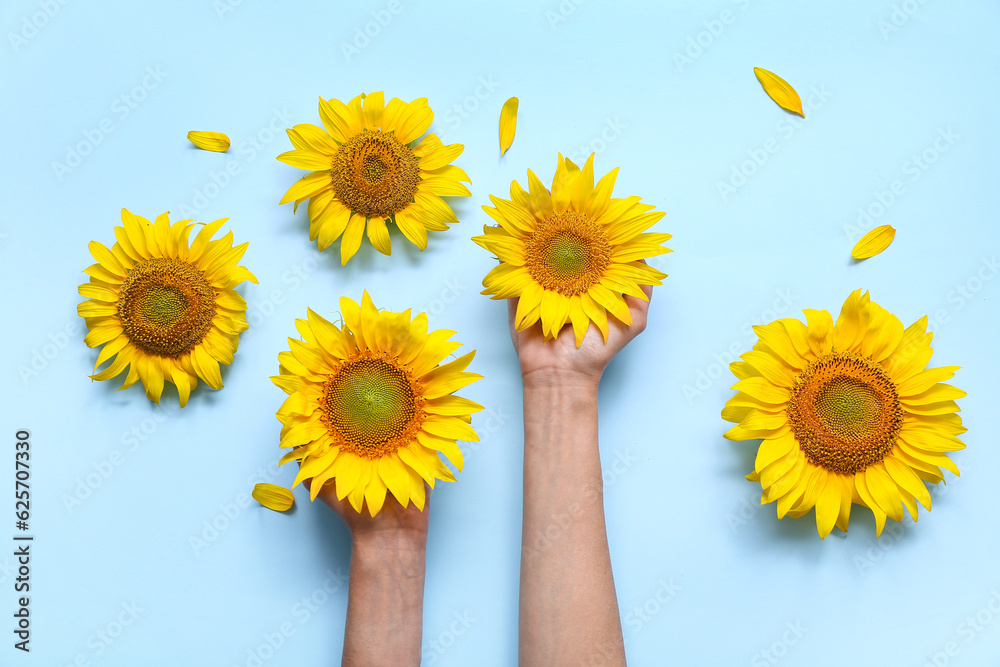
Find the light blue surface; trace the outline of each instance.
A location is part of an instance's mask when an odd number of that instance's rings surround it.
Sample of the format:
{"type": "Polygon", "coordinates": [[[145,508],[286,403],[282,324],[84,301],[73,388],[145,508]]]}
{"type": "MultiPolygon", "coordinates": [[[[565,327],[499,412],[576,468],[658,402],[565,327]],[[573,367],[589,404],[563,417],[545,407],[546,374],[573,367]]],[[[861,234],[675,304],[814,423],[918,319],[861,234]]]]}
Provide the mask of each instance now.
{"type": "MultiPolygon", "coordinates": [[[[532,169],[548,183],[559,151],[578,158],[596,149],[598,174],[620,165],[616,196],[639,195],[668,214],[656,229],[672,233],[674,253],[654,262],[671,275],[654,295],[648,330],[615,361],[602,384],[601,429],[609,534],[628,655],[634,665],[975,665],[1000,664],[1000,586],[996,508],[1000,457],[991,432],[998,372],[997,181],[1000,6],[986,1],[787,3],[757,1],[680,3],[570,1],[486,3],[410,1],[353,3],[208,0],[164,3],[7,0],[0,9],[0,116],[4,138],[0,259],[4,288],[3,456],[12,458],[14,430],[31,428],[33,445],[32,653],[12,649],[13,557],[0,555],[0,665],[255,665],[336,665],[342,645],[348,544],[336,517],[297,489],[298,508],[288,516],[240,503],[260,479],[290,485],[294,470],[274,471],[282,394],[268,379],[306,307],[332,315],[339,297],[369,290],[381,308],[431,310],[434,326],[455,329],[486,379],[462,392],[490,409],[474,418],[484,442],[469,447],[460,481],[434,491],[424,623],[425,665],[515,665],[522,442],[519,381],[502,305],[479,295],[479,282],[495,261],[469,241],[488,219],[478,206],[532,169]],[[938,365],[958,365],[968,449],[953,455],[964,474],[934,493],[934,511],[891,529],[876,543],[871,513],[856,507],[849,534],[818,540],[812,518],[778,521],[743,475],[752,468],[753,445],[726,442],[719,411],[731,391],[726,363],[754,342],[748,325],[816,307],[837,313],[847,293],[860,286],[908,323],[930,313],[938,365]],[[94,359],[75,311],[91,239],[111,244],[122,206],[149,218],[166,210],[207,220],[229,216],[237,242],[251,242],[244,261],[261,282],[241,289],[251,306],[250,323],[221,392],[199,389],[181,413],[172,387],[158,408],[141,391],[88,380],[94,359]],[[281,129],[317,119],[316,96],[345,98],[379,89],[405,100],[426,96],[436,113],[435,131],[467,147],[456,163],[472,175],[472,198],[453,202],[463,224],[433,237],[422,254],[393,231],[394,255],[382,257],[366,243],[347,267],[308,241],[306,214],[276,203],[301,173],[273,159],[291,146],[281,129]],[[752,73],[754,65],[773,70],[797,87],[808,107],[804,122],[769,102],[752,73]],[[899,230],[893,246],[875,259],[854,265],[848,255],[859,233],[885,222],[899,230]],[[521,98],[516,140],[506,158],[497,158],[499,108],[512,94],[521,98]],[[227,155],[195,151],[184,138],[191,129],[228,132],[234,144],[227,155]],[[56,173],[71,146],[100,142],[67,173],[56,173]],[[376,35],[354,54],[343,49],[366,30],[376,35]],[[876,216],[855,231],[860,207],[876,216]]],[[[12,462],[0,463],[0,506],[14,532],[12,462]]]]}

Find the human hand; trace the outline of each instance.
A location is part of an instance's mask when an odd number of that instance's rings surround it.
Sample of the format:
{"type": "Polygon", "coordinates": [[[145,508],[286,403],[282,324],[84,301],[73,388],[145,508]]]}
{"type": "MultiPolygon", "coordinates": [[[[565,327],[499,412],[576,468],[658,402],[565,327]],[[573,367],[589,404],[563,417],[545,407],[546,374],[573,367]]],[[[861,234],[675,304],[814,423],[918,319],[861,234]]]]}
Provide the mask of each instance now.
{"type": "MultiPolygon", "coordinates": [[[[323,486],[317,496],[335,512],[344,522],[350,531],[354,544],[379,549],[405,549],[424,548],[428,531],[429,519],[430,489],[425,486],[425,506],[422,512],[412,502],[404,509],[391,493],[387,493],[382,509],[376,516],[372,517],[366,502],[360,514],[353,508],[347,498],[338,501],[335,490],[335,484],[332,480],[323,486]]],[[[308,489],[312,480],[304,481],[308,489]]]]}
{"type": "Polygon", "coordinates": [[[634,338],[645,329],[652,286],[641,285],[647,300],[626,295],[624,298],[632,317],[632,324],[627,326],[609,314],[608,318],[609,334],[605,344],[600,331],[592,323],[578,349],[570,325],[566,324],[557,339],[545,341],[540,322],[523,331],[518,332],[514,323],[518,298],[508,299],[509,325],[514,348],[519,357],[522,376],[525,382],[542,383],[583,381],[596,383],[612,358],[634,338]]]}

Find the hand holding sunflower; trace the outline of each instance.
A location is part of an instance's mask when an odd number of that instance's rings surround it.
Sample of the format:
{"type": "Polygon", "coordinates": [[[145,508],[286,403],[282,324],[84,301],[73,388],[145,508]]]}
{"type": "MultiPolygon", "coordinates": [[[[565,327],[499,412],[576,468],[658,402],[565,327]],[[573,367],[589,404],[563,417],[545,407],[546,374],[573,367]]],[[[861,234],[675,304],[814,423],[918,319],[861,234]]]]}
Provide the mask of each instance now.
{"type": "Polygon", "coordinates": [[[600,332],[594,327],[589,329],[578,348],[573,338],[566,336],[547,341],[540,324],[520,331],[516,325],[518,298],[508,299],[508,311],[510,332],[515,350],[519,358],[523,378],[544,381],[548,379],[579,377],[598,380],[611,359],[645,328],[653,287],[645,285],[641,288],[647,298],[643,299],[625,295],[624,300],[631,315],[631,324],[627,325],[616,319],[609,319],[607,341],[603,340],[600,332]]]}

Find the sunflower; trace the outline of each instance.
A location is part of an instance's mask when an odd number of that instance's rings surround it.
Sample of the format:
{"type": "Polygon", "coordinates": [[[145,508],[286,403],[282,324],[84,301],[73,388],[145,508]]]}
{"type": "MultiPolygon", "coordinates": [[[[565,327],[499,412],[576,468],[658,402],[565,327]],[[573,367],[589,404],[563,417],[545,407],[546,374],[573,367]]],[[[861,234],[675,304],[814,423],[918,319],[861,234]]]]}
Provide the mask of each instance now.
{"type": "Polygon", "coordinates": [[[899,319],[856,290],[848,297],[835,324],[827,311],[805,310],[806,324],[792,317],[753,327],[760,340],[730,368],[739,380],[732,388],[739,392],[727,402],[722,417],[738,424],[724,435],[731,440],[763,439],[756,453],[755,471],[746,477],[763,487],[762,504],[776,501],[778,518],[803,516],[814,507],[819,536],[824,539],[835,525],[846,533],[852,504],[868,507],[875,516],[877,536],[883,531],[887,516],[901,522],[905,506],[916,521],[918,502],[930,511],[932,499],[924,482],[939,483],[943,478],[942,467],[957,475],[960,471],[946,453],[966,447],[957,436],[965,432],[955,401],[967,393],[945,383],[959,367],[926,368],[932,354],[926,316],[905,329],[899,319]]]}
{"type": "Polygon", "coordinates": [[[380,253],[391,255],[391,244],[386,222],[393,222],[406,238],[422,250],[427,247],[427,231],[444,231],[458,218],[441,196],[469,196],[470,192],[460,181],[471,182],[466,172],[450,163],[463,152],[461,144],[444,145],[433,132],[416,143],[432,122],[434,115],[425,97],[406,103],[395,97],[385,105],[382,91],[356,97],[347,104],[335,99],[319,99],[319,113],[325,129],[309,124],[300,124],[287,131],[295,150],[284,153],[276,159],[294,167],[311,171],[288,190],[280,203],[309,201],[310,239],[317,240],[321,252],[341,236],[341,260],[344,265],[359,249],[366,226],[369,240],[380,253]]]}
{"type": "Polygon", "coordinates": [[[347,498],[359,514],[366,500],[372,517],[381,510],[388,489],[404,508],[410,500],[422,511],[425,500],[425,482],[433,488],[436,479],[456,480],[437,454],[442,453],[461,471],[464,457],[455,440],[475,441],[479,438],[470,425],[472,413],[483,409],[478,403],[451,394],[483,376],[465,371],[475,354],[475,350],[448,363],[440,363],[461,345],[448,340],[455,332],[447,330],[428,331],[428,317],[422,313],[411,319],[410,310],[400,313],[378,311],[366,291],[360,305],[344,296],[340,303],[344,326],[337,327],[309,309],[308,318],[295,321],[303,340],[289,339],[290,351],[279,353],[280,373],[271,380],[290,395],[276,414],[282,424],[280,448],[293,448],[279,462],[299,461],[300,469],[292,487],[309,478],[312,500],[328,480],[335,482],[337,499],[347,498]]]}
{"type": "Polygon", "coordinates": [[[555,338],[566,323],[572,323],[578,348],[592,321],[608,341],[608,313],[627,325],[631,325],[631,314],[622,294],[647,299],[640,285],[660,285],[666,275],[640,260],[671,251],[661,245],[672,236],[668,234],[644,232],[663,216],[663,212],[650,212],[654,206],[640,203],[640,197],[611,199],[617,168],[608,173],[594,186],[593,154],[581,169],[560,153],[551,193],[529,169],[527,193],[516,181],[511,183],[511,200],[490,196],[494,206],[482,207],[499,225],[484,227],[485,235],[474,237],[473,241],[495,254],[500,262],[483,280],[484,292],[494,299],[519,297],[515,320],[518,331],[527,329],[540,319],[545,338],[555,338]]]}
{"type": "Polygon", "coordinates": [[[232,232],[217,240],[210,240],[225,222],[224,218],[204,225],[190,244],[189,235],[198,224],[186,219],[171,224],[165,212],[153,222],[122,209],[122,225],[113,229],[118,242],[110,249],[95,240],[88,245],[97,263],[84,270],[91,280],[79,287],[79,294],[88,299],[78,305],[78,314],[84,318],[89,331],[84,340],[89,347],[104,346],[98,355],[92,380],[108,380],[129,368],[122,390],[141,380],[149,399],[159,404],[165,380],[175,383],[183,408],[199,378],[215,390],[223,388],[219,364],[231,364],[238,342],[238,334],[247,329],[245,314],[247,303],[233,289],[244,281],[258,281],[244,266],[236,266],[249,244],[232,247],[232,232]],[[109,366],[97,374],[97,367],[113,358],[109,366]]]}

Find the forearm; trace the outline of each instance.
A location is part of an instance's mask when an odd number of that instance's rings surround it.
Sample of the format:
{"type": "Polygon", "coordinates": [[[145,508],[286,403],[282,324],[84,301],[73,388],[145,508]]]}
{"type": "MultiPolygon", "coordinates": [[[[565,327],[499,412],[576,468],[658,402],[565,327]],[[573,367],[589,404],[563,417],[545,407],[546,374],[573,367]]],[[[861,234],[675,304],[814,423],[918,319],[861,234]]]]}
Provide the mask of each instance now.
{"type": "Polygon", "coordinates": [[[342,666],[416,666],[420,664],[421,651],[423,595],[425,572],[425,544],[419,541],[402,545],[380,543],[376,540],[358,539],[353,542],[349,581],[349,598],[342,666]]]}
{"type": "Polygon", "coordinates": [[[598,446],[597,379],[538,377],[525,378],[524,397],[525,450],[524,455],[524,495],[519,632],[521,665],[588,665],[593,657],[600,656],[607,665],[625,665],[624,648],[605,527],[601,468],[598,446]]]}

